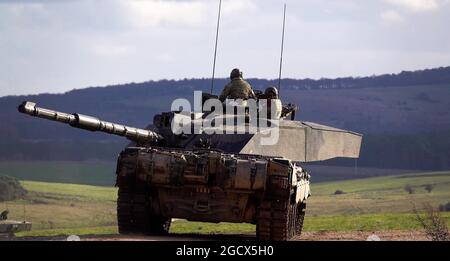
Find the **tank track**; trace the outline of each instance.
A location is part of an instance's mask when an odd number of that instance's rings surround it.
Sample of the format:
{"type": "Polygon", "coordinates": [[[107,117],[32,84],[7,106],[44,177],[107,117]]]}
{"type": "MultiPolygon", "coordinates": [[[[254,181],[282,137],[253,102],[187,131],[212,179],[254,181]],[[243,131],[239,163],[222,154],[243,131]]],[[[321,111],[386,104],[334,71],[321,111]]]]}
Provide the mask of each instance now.
{"type": "Polygon", "coordinates": [[[158,235],[163,235],[168,233],[170,227],[171,219],[155,215],[151,211],[151,198],[150,188],[141,182],[131,177],[120,177],[118,180],[118,187],[119,185],[117,204],[117,217],[119,233],[122,234],[135,234],[158,235]]]}
{"type": "Polygon", "coordinates": [[[258,213],[257,232],[257,239],[265,241],[285,241],[289,240],[293,237],[300,235],[302,231],[306,205],[302,203],[300,204],[291,204],[287,205],[285,202],[275,201],[262,202],[264,203],[260,206],[258,213]]]}
{"type": "Polygon", "coordinates": [[[256,234],[258,240],[271,241],[286,241],[301,234],[305,213],[306,205],[304,202],[298,203],[295,202],[295,196],[293,191],[291,191],[289,183],[285,178],[275,177],[273,180],[277,180],[282,182],[275,182],[276,186],[268,186],[265,199],[261,203],[257,212],[257,219],[256,234]]]}

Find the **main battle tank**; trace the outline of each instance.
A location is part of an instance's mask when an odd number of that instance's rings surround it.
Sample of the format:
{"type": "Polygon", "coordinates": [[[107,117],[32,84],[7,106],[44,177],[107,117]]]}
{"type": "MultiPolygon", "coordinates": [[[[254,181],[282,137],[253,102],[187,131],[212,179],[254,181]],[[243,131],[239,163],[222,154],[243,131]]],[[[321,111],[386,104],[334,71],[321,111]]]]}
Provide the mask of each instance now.
{"type": "MultiPolygon", "coordinates": [[[[320,161],[337,157],[358,158],[362,138],[360,134],[308,122],[294,121],[296,106],[290,105],[282,106],[281,119],[269,127],[237,134],[213,133],[207,131],[215,127],[201,127],[201,131],[190,134],[173,132],[176,126],[192,126],[208,117],[225,122],[227,118],[244,118],[245,127],[249,125],[249,113],[224,115],[217,115],[205,111],[198,113],[167,112],[156,115],[153,123],[146,130],[103,121],[96,118],[76,113],[69,114],[37,107],[33,102],[23,102],[19,107],[20,112],[33,116],[68,124],[74,127],[92,131],[99,131],[126,137],[132,141],[120,154],[117,162],[116,183],[118,187],[117,212],[118,225],[120,234],[139,233],[155,235],[168,233],[172,217],[186,219],[191,221],[249,223],[256,224],[257,239],[283,241],[301,233],[304,219],[307,199],[310,195],[310,176],[300,164],[306,162],[320,161]],[[277,141],[269,145],[261,141],[269,135],[275,125],[278,134],[277,141]]],[[[203,95],[202,105],[211,97],[203,95]]],[[[224,124],[223,129],[235,127],[224,124]]]]}

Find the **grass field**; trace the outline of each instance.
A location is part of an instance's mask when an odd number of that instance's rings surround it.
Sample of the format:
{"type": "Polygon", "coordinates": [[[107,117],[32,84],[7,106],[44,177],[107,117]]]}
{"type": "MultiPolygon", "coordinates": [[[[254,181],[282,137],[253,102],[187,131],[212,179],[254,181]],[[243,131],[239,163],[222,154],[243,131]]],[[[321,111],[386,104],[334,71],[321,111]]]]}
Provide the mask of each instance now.
{"type": "MultiPolygon", "coordinates": [[[[429,203],[436,207],[440,204],[444,204],[450,201],[450,172],[409,174],[344,181],[312,184],[312,191],[313,195],[308,202],[307,215],[305,219],[305,231],[372,231],[395,230],[413,230],[422,229],[411,212],[414,204],[420,209],[424,203],[429,203]],[[408,184],[415,189],[415,194],[409,194],[403,189],[408,184]],[[423,187],[428,184],[433,185],[433,189],[430,194],[423,187]],[[346,194],[334,195],[335,190],[342,190],[346,194]]],[[[56,183],[47,183],[31,181],[21,181],[29,193],[25,199],[12,202],[0,203],[1,208],[6,207],[10,209],[10,219],[26,219],[33,222],[33,231],[19,233],[18,236],[34,236],[78,234],[117,234],[116,219],[116,188],[56,183]]],[[[231,224],[227,223],[213,224],[179,220],[174,222],[171,228],[171,233],[253,233],[255,229],[252,224],[231,224]]],[[[450,212],[446,212],[441,214],[450,225],[450,212]]]]}
{"type": "Polygon", "coordinates": [[[310,215],[331,215],[354,214],[391,213],[410,213],[414,203],[418,208],[422,207],[424,203],[429,203],[435,207],[450,201],[450,172],[432,172],[430,173],[420,173],[362,179],[337,182],[333,182],[312,184],[312,191],[313,195],[309,203],[308,210],[310,215]],[[415,191],[414,194],[409,194],[403,189],[407,185],[412,186],[415,191]],[[429,193],[424,189],[425,185],[433,185],[432,193],[429,193]],[[341,195],[334,195],[335,190],[340,190],[346,193],[341,195]]]}
{"type": "Polygon", "coordinates": [[[0,175],[6,175],[15,177],[22,180],[39,181],[48,181],[60,183],[70,183],[94,185],[107,186],[113,186],[115,181],[115,174],[116,162],[77,162],[73,161],[69,162],[59,161],[0,161],[0,175]]]}

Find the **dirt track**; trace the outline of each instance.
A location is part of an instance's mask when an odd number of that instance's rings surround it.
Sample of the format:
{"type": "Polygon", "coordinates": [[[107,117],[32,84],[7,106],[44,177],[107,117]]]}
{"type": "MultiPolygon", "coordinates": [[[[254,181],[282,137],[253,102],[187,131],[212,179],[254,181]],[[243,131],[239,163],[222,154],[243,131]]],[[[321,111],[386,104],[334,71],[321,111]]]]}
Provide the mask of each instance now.
{"type": "MultiPolygon", "coordinates": [[[[381,241],[423,241],[428,239],[422,231],[384,231],[382,232],[305,232],[301,236],[294,239],[296,241],[365,241],[369,236],[374,235],[378,236],[381,241]]],[[[180,235],[176,234],[170,234],[172,235],[157,237],[157,236],[123,235],[97,235],[81,236],[81,241],[237,241],[255,241],[255,235],[209,235],[187,234],[180,235]]],[[[60,236],[56,237],[38,237],[20,238],[15,240],[37,240],[50,241],[54,240],[58,241],[68,239],[64,236],[60,236]]]]}
{"type": "Polygon", "coordinates": [[[297,240],[310,241],[331,241],[335,240],[342,241],[365,241],[369,236],[374,235],[378,236],[381,241],[424,241],[429,240],[423,231],[384,231],[382,232],[306,232],[297,240]]]}

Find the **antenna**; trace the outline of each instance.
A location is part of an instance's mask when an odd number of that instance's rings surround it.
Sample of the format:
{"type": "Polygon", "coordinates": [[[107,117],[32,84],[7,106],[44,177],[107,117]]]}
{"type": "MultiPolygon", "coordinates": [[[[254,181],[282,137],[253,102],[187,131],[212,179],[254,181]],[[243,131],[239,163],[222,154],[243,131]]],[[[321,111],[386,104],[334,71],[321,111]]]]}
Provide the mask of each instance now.
{"type": "Polygon", "coordinates": [[[284,12],[283,19],[282,36],[281,47],[280,64],[279,71],[278,86],[279,96],[281,93],[281,84],[282,68],[283,60],[284,44],[285,28],[286,10],[286,4],[284,4],[284,12]]]}
{"type": "Polygon", "coordinates": [[[215,42],[214,59],[213,64],[212,77],[211,88],[210,92],[212,95],[214,86],[215,70],[217,53],[217,49],[219,33],[220,22],[221,12],[221,6],[222,0],[219,0],[219,6],[217,24],[216,35],[215,42]]]}

